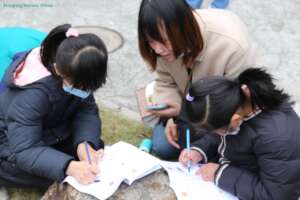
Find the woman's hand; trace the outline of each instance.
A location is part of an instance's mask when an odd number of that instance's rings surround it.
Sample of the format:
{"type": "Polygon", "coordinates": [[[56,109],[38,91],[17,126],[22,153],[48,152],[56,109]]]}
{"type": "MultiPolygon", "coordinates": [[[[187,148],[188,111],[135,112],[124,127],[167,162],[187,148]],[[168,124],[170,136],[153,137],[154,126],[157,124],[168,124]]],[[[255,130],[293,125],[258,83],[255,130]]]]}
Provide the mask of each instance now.
{"type": "Polygon", "coordinates": [[[168,106],[168,108],[160,110],[147,110],[151,113],[158,116],[163,117],[173,117],[178,115],[180,111],[180,104],[175,102],[167,101],[161,101],[163,102],[149,104],[152,105],[167,104],[168,106]]]}
{"type": "Polygon", "coordinates": [[[190,161],[194,164],[200,163],[198,162],[202,161],[203,157],[201,153],[197,151],[192,149],[190,151],[190,155],[187,149],[185,149],[181,151],[179,158],[179,162],[185,166],[187,166],[189,160],[192,160],[190,161]]]}
{"type": "MultiPolygon", "coordinates": [[[[88,148],[91,159],[91,163],[96,165],[97,167],[99,159],[101,159],[103,157],[104,153],[103,149],[101,149],[97,151],[91,147],[88,143],[88,148]]],[[[77,155],[80,161],[85,161],[89,162],[87,155],[87,153],[85,147],[85,143],[83,142],[79,144],[77,148],[77,155]]]]}
{"type": "Polygon", "coordinates": [[[178,134],[177,125],[175,124],[173,119],[172,118],[168,120],[166,126],[165,131],[166,137],[169,143],[173,146],[178,149],[180,149],[180,145],[177,143],[178,139],[178,134]]]}
{"type": "Polygon", "coordinates": [[[217,169],[218,170],[220,166],[221,165],[214,163],[208,163],[204,165],[196,172],[196,175],[201,175],[203,180],[205,181],[214,182],[215,177],[217,169]]]}
{"type": "Polygon", "coordinates": [[[98,168],[96,165],[92,165],[87,162],[89,161],[71,161],[68,166],[65,174],[73,177],[80,183],[84,185],[87,185],[93,183],[96,179],[97,175],[99,172],[98,168]]]}

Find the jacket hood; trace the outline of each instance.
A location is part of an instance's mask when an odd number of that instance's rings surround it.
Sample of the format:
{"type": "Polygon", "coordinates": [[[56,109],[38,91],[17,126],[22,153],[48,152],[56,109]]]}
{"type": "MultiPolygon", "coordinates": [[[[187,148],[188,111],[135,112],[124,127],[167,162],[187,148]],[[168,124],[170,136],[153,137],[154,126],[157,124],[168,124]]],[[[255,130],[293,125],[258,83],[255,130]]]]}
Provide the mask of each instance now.
{"type": "Polygon", "coordinates": [[[13,83],[17,86],[25,86],[31,84],[40,80],[48,76],[51,76],[51,74],[42,63],[41,61],[40,54],[40,47],[32,49],[27,55],[25,59],[18,64],[16,65],[15,69],[11,75],[12,76],[13,83]]]}
{"type": "Polygon", "coordinates": [[[18,88],[39,87],[42,83],[42,85],[46,84],[47,80],[55,78],[46,68],[41,62],[39,54],[39,48],[36,48],[29,51],[24,52],[20,52],[14,55],[12,62],[6,70],[4,75],[2,81],[6,87],[11,88],[18,88]]]}

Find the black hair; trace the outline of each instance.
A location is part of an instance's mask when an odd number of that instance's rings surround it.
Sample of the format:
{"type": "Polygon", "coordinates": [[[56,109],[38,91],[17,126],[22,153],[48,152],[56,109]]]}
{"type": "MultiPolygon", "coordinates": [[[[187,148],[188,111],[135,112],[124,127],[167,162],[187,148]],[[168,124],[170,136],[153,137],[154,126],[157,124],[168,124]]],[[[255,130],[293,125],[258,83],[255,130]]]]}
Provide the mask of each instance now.
{"type": "Polygon", "coordinates": [[[171,44],[175,57],[177,57],[182,54],[183,56],[183,64],[186,65],[195,59],[203,49],[203,39],[201,34],[199,25],[190,7],[185,0],[142,0],[140,7],[138,19],[138,31],[139,49],[142,56],[151,66],[152,70],[156,70],[156,64],[158,55],[153,51],[149,44],[149,39],[165,44],[166,42],[162,35],[161,29],[164,28],[167,36],[171,44]]]}
{"type": "Polygon", "coordinates": [[[218,77],[216,76],[203,78],[192,84],[189,90],[189,95],[194,98],[191,102],[185,98],[184,98],[181,113],[190,121],[197,124],[206,129],[212,130],[228,126],[233,115],[245,102],[247,99],[241,88],[243,84],[249,88],[250,94],[250,100],[253,110],[257,107],[263,110],[273,110],[280,109],[281,106],[286,104],[292,104],[288,95],[281,90],[276,88],[272,76],[263,69],[259,68],[250,68],[241,73],[236,80],[230,80],[223,77],[218,77]]]}
{"type": "Polygon", "coordinates": [[[56,27],[49,33],[41,45],[41,60],[44,66],[54,75],[58,76],[54,68],[54,63],[56,63],[56,67],[59,73],[59,75],[66,79],[71,83],[73,87],[79,88],[88,91],[94,91],[100,87],[106,82],[107,74],[107,59],[108,59],[106,46],[100,38],[94,34],[89,33],[87,34],[81,34],[76,37],[67,37],[66,33],[71,26],[70,24],[65,24],[56,27]]]}

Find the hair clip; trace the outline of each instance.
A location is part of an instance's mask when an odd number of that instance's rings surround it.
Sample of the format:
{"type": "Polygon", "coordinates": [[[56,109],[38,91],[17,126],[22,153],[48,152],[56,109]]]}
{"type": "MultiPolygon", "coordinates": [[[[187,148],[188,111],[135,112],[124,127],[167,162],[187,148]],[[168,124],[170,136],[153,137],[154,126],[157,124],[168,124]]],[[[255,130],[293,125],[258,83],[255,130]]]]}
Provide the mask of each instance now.
{"type": "Polygon", "coordinates": [[[66,36],[67,38],[72,37],[78,37],[79,35],[78,29],[77,31],[75,28],[69,28],[67,32],[66,31],[66,36]]]}
{"type": "Polygon", "coordinates": [[[190,96],[189,93],[186,95],[186,100],[192,102],[194,99],[194,97],[190,96]]]}
{"type": "Polygon", "coordinates": [[[241,86],[242,91],[243,90],[247,89],[247,85],[243,84],[241,86]]]}

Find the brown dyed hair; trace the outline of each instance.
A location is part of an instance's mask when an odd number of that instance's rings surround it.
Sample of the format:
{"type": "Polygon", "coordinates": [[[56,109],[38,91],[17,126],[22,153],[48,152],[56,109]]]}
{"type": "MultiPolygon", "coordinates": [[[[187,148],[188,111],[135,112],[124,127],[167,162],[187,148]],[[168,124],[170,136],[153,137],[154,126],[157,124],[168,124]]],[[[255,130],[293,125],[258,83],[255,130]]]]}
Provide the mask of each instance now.
{"type": "Polygon", "coordinates": [[[153,71],[156,69],[156,64],[158,55],[153,51],[149,44],[149,39],[165,44],[165,38],[163,38],[161,32],[162,28],[166,30],[166,34],[172,46],[175,57],[178,58],[179,55],[183,54],[183,64],[187,65],[195,59],[203,49],[203,40],[201,35],[200,28],[189,5],[183,0],[142,0],[140,7],[138,21],[138,32],[139,48],[141,55],[146,62],[149,63],[153,71]]]}

